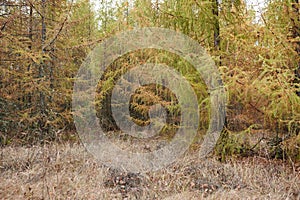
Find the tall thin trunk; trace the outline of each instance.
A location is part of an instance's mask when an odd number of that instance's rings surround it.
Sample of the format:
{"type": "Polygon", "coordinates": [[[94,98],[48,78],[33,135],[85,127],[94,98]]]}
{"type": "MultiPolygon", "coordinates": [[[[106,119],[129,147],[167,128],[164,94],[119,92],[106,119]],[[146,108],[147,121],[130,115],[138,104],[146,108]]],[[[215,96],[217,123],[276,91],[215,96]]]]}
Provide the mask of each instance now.
{"type": "MultiPolygon", "coordinates": [[[[28,35],[30,42],[29,47],[28,45],[29,50],[32,50],[33,40],[33,9],[32,5],[30,5],[29,16],[29,22],[28,35]]],[[[28,68],[27,70],[30,71],[30,66],[31,66],[29,63],[28,68]]]]}
{"type": "Polygon", "coordinates": [[[88,3],[88,13],[89,11],[88,16],[88,42],[92,41],[91,40],[91,38],[92,32],[91,34],[92,30],[91,23],[92,18],[91,15],[92,15],[91,4],[89,0],[88,3]]]}
{"type": "MultiPolygon", "coordinates": [[[[33,8],[31,4],[29,6],[29,19],[28,30],[29,44],[28,48],[30,52],[32,50],[33,42],[33,8]]],[[[27,101],[29,104],[32,100],[31,98],[32,94],[30,91],[27,95],[27,101]]],[[[29,63],[27,67],[27,71],[29,72],[31,68],[32,63],[29,63]]]]}
{"type": "Polygon", "coordinates": [[[128,27],[129,23],[129,3],[127,0],[126,7],[126,24],[128,27]]]}
{"type": "MultiPolygon", "coordinates": [[[[108,4],[107,6],[107,1],[106,0],[102,0],[102,5],[104,6],[105,12],[104,10],[105,13],[104,26],[104,30],[106,33],[107,27],[107,18],[108,14],[107,9],[108,4]]],[[[120,28],[119,29],[120,31],[120,28]]]]}
{"type": "MultiPolygon", "coordinates": [[[[46,39],[46,24],[45,19],[46,11],[46,0],[42,0],[41,23],[42,23],[41,38],[41,49],[43,57],[44,60],[44,56],[46,52],[46,51],[45,47],[44,47],[46,39]]],[[[45,106],[45,95],[43,89],[40,88],[39,94],[40,112],[41,115],[39,120],[39,124],[40,128],[42,131],[44,130],[46,109],[45,106]]],[[[42,85],[44,81],[44,79],[45,73],[44,75],[45,62],[43,59],[39,67],[39,74],[40,84],[42,85]]],[[[43,137],[43,133],[41,133],[40,138],[41,140],[43,137]]]]}
{"type": "Polygon", "coordinates": [[[214,0],[213,5],[213,11],[212,9],[214,20],[214,47],[216,51],[220,50],[220,32],[219,15],[219,4],[218,0],[214,0]]]}
{"type": "Polygon", "coordinates": [[[155,11],[156,9],[155,13],[156,11],[155,18],[155,22],[157,26],[159,22],[158,23],[159,17],[159,0],[156,0],[155,5],[156,8],[155,11]]]}
{"type": "MultiPolygon", "coordinates": [[[[219,4],[218,0],[213,0],[213,7],[212,11],[214,19],[213,25],[214,27],[214,38],[213,36],[214,42],[214,48],[217,54],[219,54],[220,46],[220,32],[219,15],[219,4]]],[[[217,63],[218,66],[221,66],[221,57],[219,57],[219,61],[217,63]]]]}
{"type": "MultiPolygon", "coordinates": [[[[52,93],[54,89],[54,69],[55,57],[54,53],[55,55],[55,43],[54,43],[50,45],[51,52],[50,57],[51,55],[51,59],[49,68],[50,72],[49,71],[50,87],[50,91],[51,89],[50,94],[49,101],[52,102],[52,93]]],[[[55,19],[55,12],[56,4],[55,0],[52,0],[51,13],[51,20],[54,21],[55,19]]]]}

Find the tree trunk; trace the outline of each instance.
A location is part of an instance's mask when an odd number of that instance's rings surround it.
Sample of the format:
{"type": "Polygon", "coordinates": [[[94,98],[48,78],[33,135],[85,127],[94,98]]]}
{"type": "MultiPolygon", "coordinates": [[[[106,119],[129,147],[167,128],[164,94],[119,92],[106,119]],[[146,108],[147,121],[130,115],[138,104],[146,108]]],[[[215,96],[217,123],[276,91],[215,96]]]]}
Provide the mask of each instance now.
{"type": "MultiPolygon", "coordinates": [[[[42,25],[41,36],[41,44],[43,59],[40,65],[39,66],[39,73],[40,85],[43,85],[45,73],[44,75],[45,62],[44,57],[46,50],[44,46],[45,45],[46,37],[46,24],[45,20],[46,10],[45,12],[46,6],[46,0],[42,0],[42,9],[41,16],[42,20],[41,21],[42,25]]],[[[44,86],[39,89],[40,113],[39,126],[42,133],[40,133],[40,139],[42,140],[44,136],[43,130],[44,131],[46,113],[45,102],[45,95],[43,90],[44,86]]]]}
{"type": "Polygon", "coordinates": [[[218,0],[214,0],[213,5],[213,11],[212,9],[214,20],[214,47],[216,51],[220,50],[220,33],[219,16],[219,4],[218,0]]]}

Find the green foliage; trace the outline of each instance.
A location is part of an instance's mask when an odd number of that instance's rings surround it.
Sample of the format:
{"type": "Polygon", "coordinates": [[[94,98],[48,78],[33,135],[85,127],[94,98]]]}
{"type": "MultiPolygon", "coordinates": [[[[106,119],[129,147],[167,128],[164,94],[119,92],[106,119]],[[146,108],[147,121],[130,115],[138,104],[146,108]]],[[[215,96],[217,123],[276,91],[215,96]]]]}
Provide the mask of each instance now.
{"type": "Polygon", "coordinates": [[[73,120],[71,114],[71,99],[74,77],[80,64],[86,55],[93,43],[96,33],[96,23],[95,18],[88,1],[78,1],[73,4],[66,1],[55,1],[39,3],[33,2],[30,4],[23,1],[15,1],[8,5],[3,4],[4,9],[0,20],[6,25],[2,27],[1,38],[1,51],[0,74],[1,80],[0,84],[1,112],[1,128],[0,133],[8,140],[12,139],[27,142],[54,139],[58,130],[65,129],[73,129],[73,120]],[[40,32],[42,27],[45,34],[40,32]],[[11,21],[10,16],[16,19],[11,21]],[[88,36],[87,40],[82,40],[88,36]]]}
{"type": "MultiPolygon", "coordinates": [[[[197,96],[199,104],[200,111],[199,115],[201,116],[199,129],[207,129],[208,127],[209,106],[207,90],[206,86],[203,81],[199,78],[200,76],[196,70],[188,63],[181,58],[168,52],[157,50],[148,49],[144,50],[133,52],[115,61],[111,65],[106,71],[98,85],[98,94],[96,97],[96,101],[97,115],[100,119],[102,127],[106,130],[118,129],[113,119],[110,106],[111,102],[109,100],[117,80],[128,70],[137,65],[149,63],[163,63],[169,66],[173,66],[177,71],[189,81],[197,96]]],[[[161,104],[167,111],[167,125],[161,133],[162,134],[169,133],[171,136],[170,130],[176,130],[177,125],[180,123],[180,108],[176,96],[168,89],[156,84],[151,84],[142,87],[136,91],[131,100],[130,109],[131,114],[128,118],[132,117],[135,122],[140,125],[146,125],[150,123],[148,114],[151,107],[156,104],[161,104]]]]}
{"type": "MultiPolygon", "coordinates": [[[[1,23],[0,76],[0,135],[1,143],[6,144],[13,140],[18,140],[30,142],[39,139],[55,139],[59,130],[74,131],[71,109],[71,100],[74,78],[78,69],[88,53],[100,41],[124,30],[151,26],[169,28],[183,33],[196,40],[212,55],[220,69],[228,93],[227,120],[226,129],[215,152],[223,158],[228,154],[244,154],[249,147],[239,141],[245,131],[252,135],[250,127],[256,125],[262,129],[268,129],[274,132],[274,138],[283,137],[278,145],[288,156],[299,158],[298,144],[291,142],[299,140],[300,114],[300,99],[297,93],[300,81],[294,71],[299,69],[299,52],[300,46],[298,30],[300,26],[295,1],[271,0],[263,11],[261,23],[254,23],[254,12],[248,9],[243,1],[225,0],[219,3],[213,0],[181,0],[158,1],[143,0],[125,1],[102,0],[99,8],[96,12],[89,0],[69,1],[47,1],[43,3],[22,0],[9,2],[14,6],[1,5],[0,18],[1,23]],[[44,35],[41,30],[46,31],[44,35]],[[220,44],[216,45],[218,39],[220,44]]],[[[210,105],[207,90],[198,73],[189,63],[175,55],[163,51],[147,49],[130,53],[118,59],[108,68],[99,82],[96,100],[97,115],[106,130],[118,129],[111,115],[110,95],[118,78],[127,71],[138,64],[153,63],[162,63],[172,66],[188,80],[197,95],[201,115],[199,133],[207,129],[208,125],[210,105]]],[[[154,84],[141,87],[132,97],[130,107],[132,117],[137,124],[149,124],[148,111],[152,105],[160,103],[168,110],[169,124],[162,132],[171,137],[177,127],[180,116],[180,109],[175,95],[166,88],[154,84]]]]}
{"type": "Polygon", "coordinates": [[[251,147],[247,140],[245,138],[246,131],[241,132],[239,133],[235,133],[225,129],[221,134],[221,135],[215,148],[215,155],[217,155],[220,159],[222,161],[226,160],[226,157],[231,156],[245,156],[250,155],[251,151],[251,147]]]}

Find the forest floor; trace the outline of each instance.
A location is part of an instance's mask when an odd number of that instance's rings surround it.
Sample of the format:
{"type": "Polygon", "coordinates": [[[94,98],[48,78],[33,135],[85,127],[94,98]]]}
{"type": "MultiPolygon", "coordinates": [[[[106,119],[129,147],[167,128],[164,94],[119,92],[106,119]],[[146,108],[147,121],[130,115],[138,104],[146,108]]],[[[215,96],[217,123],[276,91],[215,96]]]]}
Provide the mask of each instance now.
{"type": "Polygon", "coordinates": [[[178,199],[182,200],[189,199],[300,199],[300,169],[299,164],[277,160],[272,160],[260,157],[232,158],[222,162],[213,157],[205,160],[199,160],[195,154],[190,153],[163,170],[142,174],[126,173],[111,169],[98,163],[85,149],[81,144],[51,144],[42,146],[20,147],[2,147],[0,159],[0,199],[7,199],[129,199],[162,199],[171,200],[178,199]]]}

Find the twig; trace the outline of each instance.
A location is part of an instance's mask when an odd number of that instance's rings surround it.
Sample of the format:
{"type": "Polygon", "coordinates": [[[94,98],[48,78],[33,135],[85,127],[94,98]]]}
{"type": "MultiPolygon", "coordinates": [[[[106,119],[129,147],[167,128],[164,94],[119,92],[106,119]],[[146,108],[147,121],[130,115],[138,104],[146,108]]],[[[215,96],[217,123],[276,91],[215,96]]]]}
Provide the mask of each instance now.
{"type": "Polygon", "coordinates": [[[262,136],[256,144],[250,148],[250,150],[254,150],[255,147],[264,139],[266,138],[263,136],[262,136]]]}
{"type": "Polygon", "coordinates": [[[27,0],[27,1],[30,5],[33,9],[34,8],[37,13],[42,17],[43,17],[43,15],[34,5],[31,1],[32,0],[27,0]]]}

